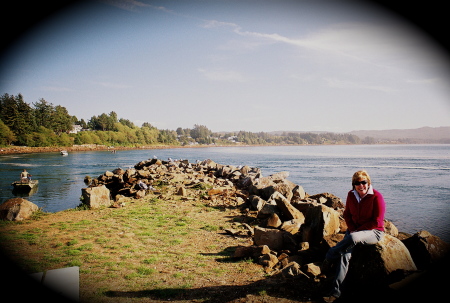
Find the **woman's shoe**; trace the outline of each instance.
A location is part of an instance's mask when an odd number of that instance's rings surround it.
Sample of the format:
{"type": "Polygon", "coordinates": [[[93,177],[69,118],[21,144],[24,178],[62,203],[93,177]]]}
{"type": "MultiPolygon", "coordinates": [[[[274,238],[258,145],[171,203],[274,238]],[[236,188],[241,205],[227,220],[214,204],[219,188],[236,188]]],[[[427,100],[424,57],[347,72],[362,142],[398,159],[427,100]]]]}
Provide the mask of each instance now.
{"type": "Polygon", "coordinates": [[[333,296],[325,296],[327,297],[323,297],[323,301],[326,303],[331,303],[335,301],[337,299],[339,299],[337,297],[333,296]]]}

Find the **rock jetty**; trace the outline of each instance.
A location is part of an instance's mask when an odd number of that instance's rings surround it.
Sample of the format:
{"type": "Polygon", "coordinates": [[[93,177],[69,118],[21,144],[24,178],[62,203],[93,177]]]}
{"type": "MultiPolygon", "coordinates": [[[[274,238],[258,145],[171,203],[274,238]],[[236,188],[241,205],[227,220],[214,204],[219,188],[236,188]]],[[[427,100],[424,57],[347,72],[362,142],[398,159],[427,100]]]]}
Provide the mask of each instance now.
{"type": "MultiPolygon", "coordinates": [[[[163,199],[170,199],[170,196],[177,195],[187,202],[200,201],[214,207],[231,207],[240,209],[245,219],[223,232],[233,237],[251,237],[253,245],[235,247],[233,258],[240,259],[250,259],[261,265],[267,274],[282,279],[296,279],[319,290],[328,287],[334,272],[322,269],[322,262],[327,251],[343,238],[347,227],[343,218],[344,205],[340,198],[330,193],[308,194],[302,186],[289,181],[289,172],[284,171],[264,177],[259,168],[218,164],[209,159],[192,163],[187,160],[168,160],[150,159],[140,162],[128,169],[116,168],[95,178],[85,177],[87,187],[82,189],[82,203],[92,209],[103,207],[128,207],[128,201],[150,195],[163,199]],[[167,189],[164,193],[158,189],[163,186],[167,189]]],[[[416,276],[422,274],[446,257],[450,250],[449,244],[423,230],[413,235],[400,232],[392,222],[385,220],[386,236],[377,245],[355,247],[349,269],[347,279],[353,281],[359,291],[369,285],[381,289],[396,290],[404,287],[416,276]]],[[[4,215],[10,219],[13,215],[4,215]]]]}
{"type": "MultiPolygon", "coordinates": [[[[239,167],[219,164],[209,159],[191,164],[188,160],[168,161],[150,159],[138,163],[132,168],[126,169],[118,168],[91,180],[89,186],[82,190],[83,202],[91,208],[96,208],[102,206],[123,207],[127,198],[140,198],[147,195],[156,195],[163,198],[156,188],[162,183],[172,189],[166,195],[180,195],[186,200],[202,199],[210,205],[222,207],[239,207],[247,219],[235,228],[223,231],[234,237],[252,237],[253,245],[235,247],[234,258],[250,258],[262,266],[267,274],[276,275],[288,279],[300,279],[316,285],[327,285],[333,273],[323,271],[321,265],[327,250],[343,238],[347,227],[343,218],[344,205],[340,198],[330,193],[307,194],[302,186],[289,181],[289,172],[284,171],[264,177],[260,168],[245,166],[239,167]],[[198,189],[202,189],[200,195],[198,189]]],[[[360,286],[376,284],[380,287],[396,289],[408,278],[423,271],[446,256],[450,250],[447,243],[425,231],[410,235],[399,232],[392,222],[385,220],[386,236],[376,245],[355,247],[347,278],[360,286]]]]}

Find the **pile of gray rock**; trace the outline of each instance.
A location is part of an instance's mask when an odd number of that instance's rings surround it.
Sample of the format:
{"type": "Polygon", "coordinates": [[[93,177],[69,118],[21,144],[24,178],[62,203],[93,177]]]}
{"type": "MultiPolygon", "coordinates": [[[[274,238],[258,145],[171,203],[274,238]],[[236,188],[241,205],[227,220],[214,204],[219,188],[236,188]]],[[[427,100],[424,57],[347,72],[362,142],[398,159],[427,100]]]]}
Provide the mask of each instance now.
{"type": "MultiPolygon", "coordinates": [[[[254,219],[251,225],[242,223],[242,228],[225,230],[229,234],[236,236],[248,236],[253,238],[253,245],[236,247],[234,258],[251,258],[263,266],[268,273],[285,277],[302,278],[319,281],[325,277],[320,266],[328,249],[342,239],[347,228],[343,216],[344,205],[341,199],[329,193],[310,195],[300,186],[288,180],[289,172],[281,172],[264,177],[260,169],[246,166],[239,167],[218,164],[209,159],[192,163],[186,160],[172,161],[162,161],[154,158],[137,163],[133,168],[125,170],[119,168],[111,172],[107,172],[92,181],[88,188],[83,189],[84,202],[93,208],[103,205],[114,205],[120,208],[120,201],[125,197],[140,198],[150,193],[148,189],[143,189],[139,184],[143,183],[149,188],[159,184],[171,185],[173,195],[189,196],[189,189],[202,184],[208,189],[206,199],[211,203],[234,206],[239,205],[246,214],[254,219]]],[[[395,287],[406,277],[424,270],[444,257],[449,251],[449,245],[436,236],[424,231],[411,235],[400,233],[392,222],[385,220],[386,236],[378,244],[370,246],[357,246],[354,250],[348,276],[362,283],[381,283],[395,287]]]]}
{"type": "MultiPolygon", "coordinates": [[[[302,187],[288,180],[289,172],[281,172],[264,177],[260,169],[246,166],[239,167],[219,164],[209,159],[192,163],[186,160],[164,161],[157,159],[150,159],[137,163],[134,167],[126,169],[118,168],[112,171],[108,171],[94,179],[86,178],[87,187],[82,189],[82,202],[91,208],[106,207],[123,207],[130,198],[141,198],[147,195],[155,195],[164,199],[177,194],[187,200],[202,199],[210,205],[239,207],[249,220],[234,229],[226,229],[226,233],[236,237],[252,237],[253,245],[236,247],[233,258],[250,258],[262,265],[268,274],[288,278],[304,279],[317,283],[327,279],[326,273],[322,272],[321,264],[328,249],[342,239],[347,228],[343,216],[344,205],[340,198],[328,193],[309,195],[302,187]],[[158,189],[163,184],[168,190],[162,194],[158,189]],[[199,192],[192,189],[203,189],[203,196],[199,197],[199,192]]],[[[399,232],[392,222],[385,220],[386,235],[378,244],[369,246],[356,246],[352,257],[348,276],[361,284],[383,283],[383,286],[400,287],[405,279],[423,271],[446,256],[450,250],[449,245],[438,237],[424,231],[411,235],[399,232]]]]}

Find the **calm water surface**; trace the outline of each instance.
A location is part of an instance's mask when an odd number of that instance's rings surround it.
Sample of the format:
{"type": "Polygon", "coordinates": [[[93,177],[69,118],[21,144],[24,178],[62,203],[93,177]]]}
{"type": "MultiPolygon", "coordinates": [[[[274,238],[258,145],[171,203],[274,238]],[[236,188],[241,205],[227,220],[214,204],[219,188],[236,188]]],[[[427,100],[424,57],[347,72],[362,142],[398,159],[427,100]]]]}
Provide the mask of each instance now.
{"type": "Polygon", "coordinates": [[[308,194],[329,192],[345,200],[347,193],[351,188],[351,176],[357,170],[366,169],[371,176],[374,187],[384,195],[387,205],[386,218],[394,222],[400,231],[411,233],[424,229],[450,242],[450,225],[448,221],[450,210],[450,145],[364,145],[348,146],[294,146],[272,147],[220,147],[119,151],[114,154],[107,151],[72,152],[67,156],[62,156],[58,153],[4,155],[0,156],[0,204],[13,196],[11,182],[17,179],[24,167],[39,181],[38,191],[26,198],[48,212],[55,212],[75,207],[80,204],[81,189],[86,186],[83,181],[85,176],[97,177],[108,170],[131,167],[139,162],[156,156],[160,159],[188,159],[191,163],[197,160],[210,159],[220,164],[231,165],[247,165],[261,168],[264,176],[281,171],[289,171],[289,180],[302,186],[308,194]]]}

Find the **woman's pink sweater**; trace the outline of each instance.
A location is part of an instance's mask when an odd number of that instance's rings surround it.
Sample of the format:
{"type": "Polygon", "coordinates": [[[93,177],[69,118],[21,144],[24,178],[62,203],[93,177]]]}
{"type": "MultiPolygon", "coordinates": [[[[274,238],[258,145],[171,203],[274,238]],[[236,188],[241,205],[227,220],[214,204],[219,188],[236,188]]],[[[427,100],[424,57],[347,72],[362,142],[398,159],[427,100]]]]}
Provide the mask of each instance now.
{"type": "Polygon", "coordinates": [[[349,232],[376,229],[384,231],[385,200],[379,191],[373,190],[373,194],[368,194],[362,198],[359,204],[353,191],[349,191],[347,197],[345,209],[343,215],[347,225],[349,232]]]}

